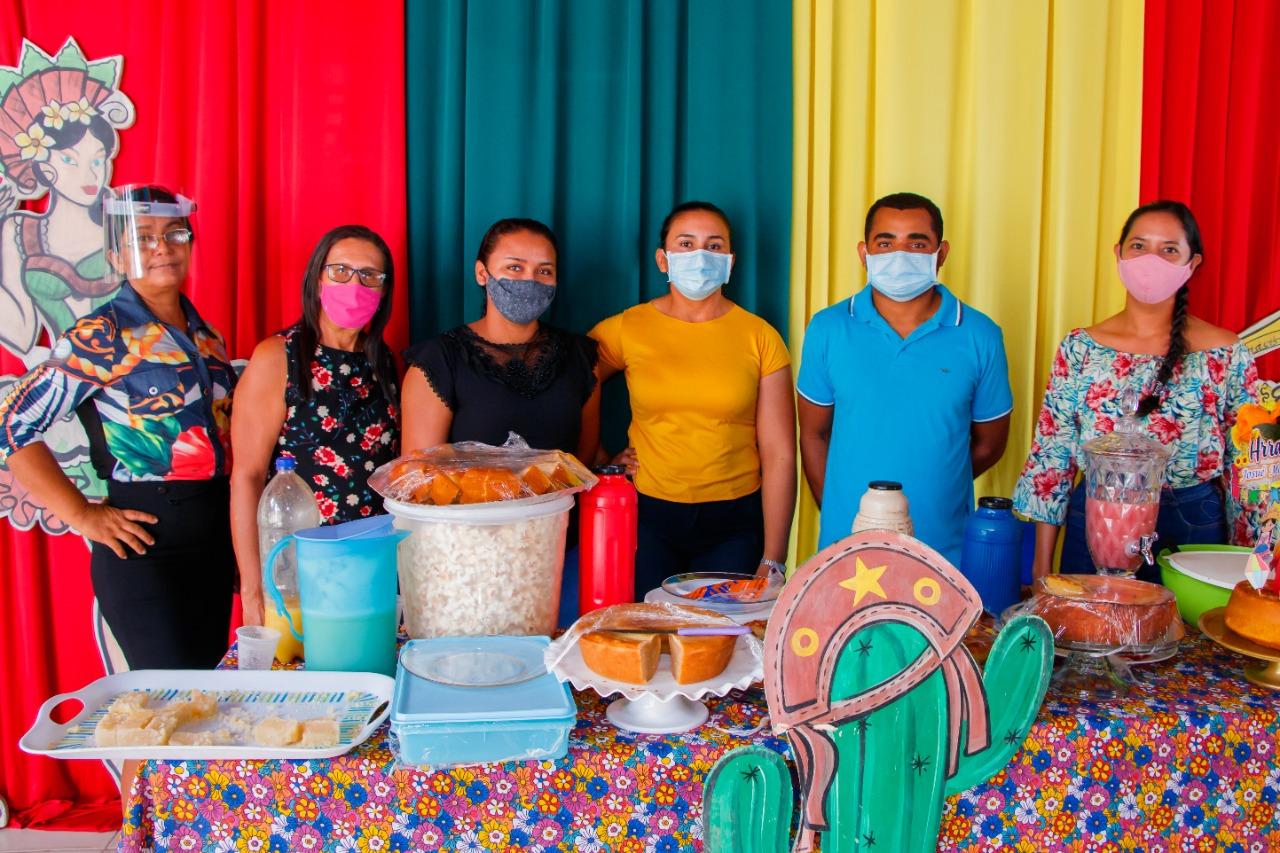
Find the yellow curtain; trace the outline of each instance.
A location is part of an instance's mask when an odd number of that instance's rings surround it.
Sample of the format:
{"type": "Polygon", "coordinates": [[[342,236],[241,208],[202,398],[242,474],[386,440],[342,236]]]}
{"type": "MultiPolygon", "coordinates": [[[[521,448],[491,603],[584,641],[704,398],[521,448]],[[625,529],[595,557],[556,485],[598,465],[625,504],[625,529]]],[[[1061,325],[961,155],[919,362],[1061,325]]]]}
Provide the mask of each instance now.
{"type": "MultiPolygon", "coordinates": [[[[799,359],[806,325],[814,313],[862,288],[866,278],[856,253],[866,210],[875,199],[892,191],[918,191],[941,205],[951,252],[939,277],[962,299],[992,317],[1003,328],[1015,401],[1009,446],[1001,462],[978,482],[978,494],[1009,494],[1026,455],[1054,349],[1066,331],[1116,312],[1124,303],[1111,252],[1124,218],[1138,199],[1142,99],[1143,3],[1135,0],[794,0],[794,169],[790,336],[793,357],[799,359]]],[[[791,562],[812,555],[817,537],[817,509],[803,484],[791,562]]],[[[926,412],[927,399],[911,411],[926,412]]]]}

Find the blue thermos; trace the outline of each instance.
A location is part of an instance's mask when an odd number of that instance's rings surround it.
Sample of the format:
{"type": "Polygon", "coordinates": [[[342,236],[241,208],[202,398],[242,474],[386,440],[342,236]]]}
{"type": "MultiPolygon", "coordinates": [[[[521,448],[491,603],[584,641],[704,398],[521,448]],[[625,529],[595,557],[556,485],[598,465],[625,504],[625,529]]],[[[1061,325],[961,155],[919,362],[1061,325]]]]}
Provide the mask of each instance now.
{"type": "Polygon", "coordinates": [[[975,512],[969,516],[966,522],[960,570],[977,590],[987,611],[997,615],[1019,601],[1022,560],[1023,528],[1012,512],[1012,500],[1001,497],[981,497],[975,512]]]}

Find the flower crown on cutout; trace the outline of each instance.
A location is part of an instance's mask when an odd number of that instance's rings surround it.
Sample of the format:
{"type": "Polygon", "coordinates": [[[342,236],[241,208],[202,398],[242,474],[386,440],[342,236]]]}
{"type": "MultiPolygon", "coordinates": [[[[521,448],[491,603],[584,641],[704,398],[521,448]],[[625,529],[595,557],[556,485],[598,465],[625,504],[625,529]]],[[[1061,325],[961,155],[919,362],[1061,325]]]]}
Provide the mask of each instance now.
{"type": "Polygon", "coordinates": [[[132,102],[117,88],[124,62],[120,55],[89,62],[74,38],[69,37],[55,57],[46,54],[37,46],[24,38],[18,67],[0,66],[0,176],[11,184],[17,198],[41,197],[48,189],[37,180],[35,165],[48,160],[55,141],[50,134],[76,122],[88,126],[98,115],[114,130],[130,126],[135,118],[132,102]]]}

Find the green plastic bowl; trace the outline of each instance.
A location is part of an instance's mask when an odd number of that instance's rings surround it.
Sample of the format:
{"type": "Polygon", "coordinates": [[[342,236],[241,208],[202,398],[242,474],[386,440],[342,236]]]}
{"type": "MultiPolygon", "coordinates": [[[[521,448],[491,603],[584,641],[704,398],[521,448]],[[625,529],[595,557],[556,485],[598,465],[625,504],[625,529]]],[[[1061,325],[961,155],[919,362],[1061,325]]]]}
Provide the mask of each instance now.
{"type": "MultiPolygon", "coordinates": [[[[1175,596],[1183,620],[1195,627],[1203,613],[1218,607],[1226,607],[1234,582],[1244,578],[1242,561],[1239,575],[1228,587],[1209,582],[1185,573],[1170,563],[1168,558],[1175,553],[1166,549],[1159,554],[1157,561],[1160,567],[1162,582],[1175,596]]],[[[1181,547],[1177,553],[1200,552],[1239,553],[1247,554],[1252,550],[1246,547],[1222,545],[1190,545],[1181,547]]]]}

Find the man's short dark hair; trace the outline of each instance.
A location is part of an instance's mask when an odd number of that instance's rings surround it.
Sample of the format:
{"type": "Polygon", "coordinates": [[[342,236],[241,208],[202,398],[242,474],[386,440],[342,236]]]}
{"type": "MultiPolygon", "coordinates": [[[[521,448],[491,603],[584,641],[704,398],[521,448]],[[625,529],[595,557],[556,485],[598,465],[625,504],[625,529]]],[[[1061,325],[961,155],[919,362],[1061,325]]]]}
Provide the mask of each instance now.
{"type": "Polygon", "coordinates": [[[864,241],[870,241],[872,224],[875,214],[882,208],[901,210],[922,209],[928,212],[936,238],[940,243],[943,239],[943,219],[940,209],[932,200],[919,194],[907,192],[900,192],[887,195],[874,202],[867,213],[864,228],[864,241]]]}

